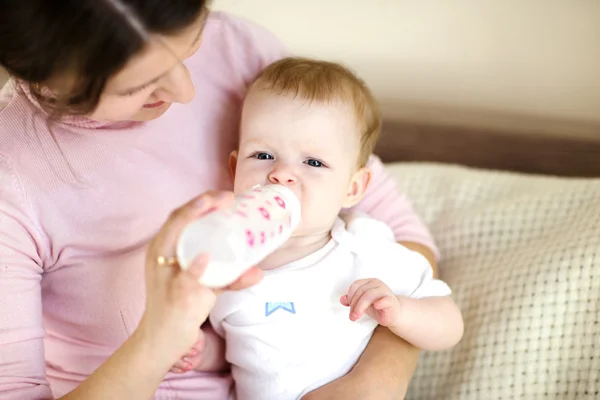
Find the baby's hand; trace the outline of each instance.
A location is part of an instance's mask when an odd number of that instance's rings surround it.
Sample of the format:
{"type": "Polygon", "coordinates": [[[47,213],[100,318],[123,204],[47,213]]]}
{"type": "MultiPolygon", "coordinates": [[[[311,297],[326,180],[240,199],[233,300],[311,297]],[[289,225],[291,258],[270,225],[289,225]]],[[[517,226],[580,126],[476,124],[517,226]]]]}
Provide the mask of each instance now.
{"type": "Polygon", "coordinates": [[[200,372],[221,372],[226,370],[229,366],[225,359],[225,342],[213,329],[208,323],[203,328],[199,330],[198,340],[189,352],[185,355],[171,368],[170,372],[181,374],[192,370],[200,372]]]}
{"type": "Polygon", "coordinates": [[[203,331],[199,328],[198,338],[196,342],[192,348],[181,358],[176,363],[169,371],[173,373],[180,374],[188,372],[197,368],[203,363],[204,359],[204,351],[206,347],[205,335],[203,331]]]}
{"type": "Polygon", "coordinates": [[[354,321],[358,320],[365,313],[373,318],[382,326],[390,327],[397,324],[401,314],[401,305],[399,299],[394,295],[389,287],[378,279],[362,279],[354,282],[350,287],[347,294],[340,297],[340,301],[342,305],[350,307],[350,319],[354,321]]]}

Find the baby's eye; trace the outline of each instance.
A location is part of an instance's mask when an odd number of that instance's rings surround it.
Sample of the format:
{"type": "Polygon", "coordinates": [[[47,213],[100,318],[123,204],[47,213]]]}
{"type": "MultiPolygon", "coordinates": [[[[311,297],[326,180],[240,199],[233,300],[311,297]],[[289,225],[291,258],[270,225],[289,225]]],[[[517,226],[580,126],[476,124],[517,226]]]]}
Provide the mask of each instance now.
{"type": "Polygon", "coordinates": [[[314,159],[308,159],[310,160],[306,160],[305,163],[306,164],[312,167],[319,168],[324,166],[322,162],[318,160],[314,159]]]}
{"type": "Polygon", "coordinates": [[[255,158],[259,160],[273,160],[274,158],[273,156],[268,153],[261,152],[255,154],[254,157],[255,158]]]}

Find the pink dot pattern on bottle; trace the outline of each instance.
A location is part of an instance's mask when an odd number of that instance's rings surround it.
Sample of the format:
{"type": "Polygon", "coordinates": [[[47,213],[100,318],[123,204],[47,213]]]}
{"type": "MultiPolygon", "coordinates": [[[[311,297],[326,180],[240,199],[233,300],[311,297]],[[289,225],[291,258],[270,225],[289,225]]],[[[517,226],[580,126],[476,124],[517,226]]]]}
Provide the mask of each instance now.
{"type": "MultiPolygon", "coordinates": [[[[284,225],[280,224],[278,230],[271,231],[270,235],[262,231],[257,234],[250,229],[246,230],[246,237],[247,245],[252,248],[258,244],[264,245],[267,241],[269,237],[273,238],[283,233],[284,225]]],[[[237,209],[235,214],[243,218],[248,218],[248,204],[242,201],[238,206],[245,209],[244,211],[237,209]]],[[[271,214],[264,205],[263,207],[258,207],[257,210],[263,218],[269,221],[271,220],[271,214]]],[[[284,200],[279,196],[274,196],[273,199],[278,206],[285,210],[287,206],[284,200]]],[[[249,200],[255,200],[255,196],[246,194],[241,197],[249,200]]],[[[286,222],[287,227],[291,227],[292,220],[290,215],[286,222]]],[[[272,202],[266,199],[265,204],[268,206],[273,206],[272,202]]],[[[261,192],[261,188],[255,188],[253,192],[261,192]]]]}
{"type": "Polygon", "coordinates": [[[260,207],[259,210],[259,211],[265,219],[270,220],[270,214],[264,207],[260,207]]]}
{"type": "Polygon", "coordinates": [[[274,199],[281,208],[286,209],[286,206],[285,201],[278,196],[274,196],[276,197],[274,199]]]}
{"type": "Polygon", "coordinates": [[[246,237],[248,246],[250,247],[254,247],[255,242],[254,241],[254,235],[252,231],[251,230],[247,230],[246,233],[246,237]]]}
{"type": "Polygon", "coordinates": [[[237,215],[242,217],[243,218],[248,218],[248,215],[242,211],[240,210],[236,210],[236,212],[235,212],[237,215]]]}

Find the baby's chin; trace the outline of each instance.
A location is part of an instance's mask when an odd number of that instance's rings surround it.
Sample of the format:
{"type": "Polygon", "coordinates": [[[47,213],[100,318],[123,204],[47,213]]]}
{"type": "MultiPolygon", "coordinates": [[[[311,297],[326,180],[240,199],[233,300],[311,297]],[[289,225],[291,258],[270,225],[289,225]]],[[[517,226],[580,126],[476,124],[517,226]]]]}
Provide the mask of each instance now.
{"type": "Polygon", "coordinates": [[[331,224],[326,225],[322,224],[316,224],[312,225],[301,222],[299,226],[293,231],[291,237],[294,238],[320,237],[330,235],[333,225],[331,224]]]}

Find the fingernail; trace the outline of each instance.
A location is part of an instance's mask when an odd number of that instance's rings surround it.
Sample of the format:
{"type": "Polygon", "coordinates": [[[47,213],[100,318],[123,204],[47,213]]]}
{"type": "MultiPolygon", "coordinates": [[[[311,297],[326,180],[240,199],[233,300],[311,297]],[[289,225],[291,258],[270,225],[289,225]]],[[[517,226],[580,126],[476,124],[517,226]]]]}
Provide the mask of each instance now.
{"type": "Polygon", "coordinates": [[[190,363],[186,363],[186,364],[185,366],[186,370],[190,370],[192,369],[192,365],[190,363]]]}

